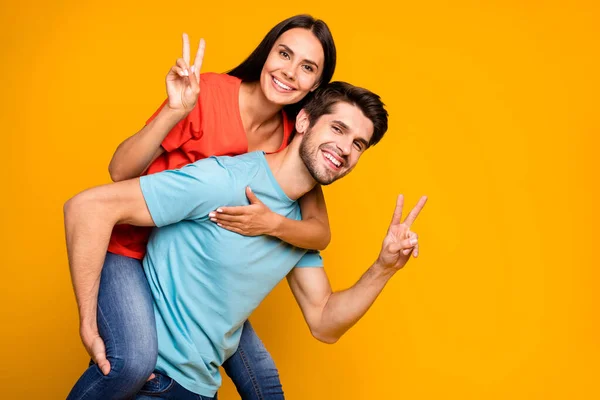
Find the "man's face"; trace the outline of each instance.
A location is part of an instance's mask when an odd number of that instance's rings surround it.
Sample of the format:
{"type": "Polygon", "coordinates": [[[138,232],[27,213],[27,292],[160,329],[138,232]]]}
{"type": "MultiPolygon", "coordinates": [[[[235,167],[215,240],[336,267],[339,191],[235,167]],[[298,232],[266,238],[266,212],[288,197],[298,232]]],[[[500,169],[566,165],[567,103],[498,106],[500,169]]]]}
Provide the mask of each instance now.
{"type": "Polygon", "coordinates": [[[322,185],[327,185],[349,173],[356,165],[361,155],[367,148],[374,130],[373,124],[358,107],[344,102],[338,102],[332,108],[332,113],[321,116],[312,128],[303,129],[302,124],[309,120],[307,115],[301,112],[297,121],[297,128],[299,125],[304,133],[300,146],[300,156],[315,181],[322,185]]]}

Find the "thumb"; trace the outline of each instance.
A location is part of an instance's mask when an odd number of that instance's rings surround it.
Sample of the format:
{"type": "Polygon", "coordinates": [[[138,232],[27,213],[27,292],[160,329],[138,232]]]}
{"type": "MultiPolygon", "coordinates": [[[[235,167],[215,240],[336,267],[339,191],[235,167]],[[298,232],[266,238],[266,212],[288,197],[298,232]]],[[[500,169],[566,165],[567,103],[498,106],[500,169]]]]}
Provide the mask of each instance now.
{"type": "Polygon", "coordinates": [[[110,362],[105,358],[96,357],[98,366],[104,375],[108,375],[111,369],[110,362]]]}
{"type": "Polygon", "coordinates": [[[96,363],[104,375],[107,375],[111,369],[110,362],[107,360],[105,346],[103,340],[98,336],[95,341],[92,347],[93,355],[94,360],[95,359],[96,363]]]}
{"type": "Polygon", "coordinates": [[[262,203],[257,197],[249,186],[247,187],[246,188],[246,194],[251,204],[262,204],[262,203]]]}

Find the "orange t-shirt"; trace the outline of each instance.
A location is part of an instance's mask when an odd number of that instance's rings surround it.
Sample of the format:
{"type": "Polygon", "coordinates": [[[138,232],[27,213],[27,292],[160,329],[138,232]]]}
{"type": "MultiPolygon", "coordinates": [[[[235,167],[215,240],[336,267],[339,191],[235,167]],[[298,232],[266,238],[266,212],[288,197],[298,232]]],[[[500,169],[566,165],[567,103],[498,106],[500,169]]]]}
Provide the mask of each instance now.
{"type": "MultiPolygon", "coordinates": [[[[199,99],[194,109],[172,129],[162,143],[165,152],[158,157],[149,167],[145,174],[150,174],[169,169],[178,169],[185,165],[213,155],[220,156],[224,155],[233,156],[248,152],[248,144],[239,109],[239,91],[242,80],[225,74],[205,73],[201,75],[199,99]]],[[[123,225],[116,225],[113,230],[108,247],[109,252],[139,259],[144,257],[148,240],[152,228],[123,225]]],[[[283,140],[278,152],[286,147],[294,125],[282,110],[284,133],[283,140]]],[[[147,122],[152,121],[166,103],[166,100],[147,122]]]]}

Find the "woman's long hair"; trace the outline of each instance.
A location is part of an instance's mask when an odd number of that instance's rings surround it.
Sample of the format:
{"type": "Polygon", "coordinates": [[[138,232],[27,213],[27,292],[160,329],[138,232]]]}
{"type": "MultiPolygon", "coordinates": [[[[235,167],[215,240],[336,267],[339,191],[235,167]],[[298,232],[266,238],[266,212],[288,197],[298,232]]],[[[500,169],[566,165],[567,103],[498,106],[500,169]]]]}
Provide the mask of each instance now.
{"type": "MultiPolygon", "coordinates": [[[[336,64],[336,50],[334,41],[331,33],[324,21],[316,19],[309,15],[298,15],[289,18],[279,23],[269,31],[261,42],[251,54],[241,64],[226,73],[238,78],[245,82],[252,82],[260,80],[260,75],[264,65],[277,39],[285,32],[291,29],[298,28],[303,28],[311,31],[316,37],[322,45],[324,53],[324,65],[319,83],[319,87],[328,84],[332,78],[336,64]]],[[[288,116],[294,119],[310,95],[310,93],[300,101],[294,104],[286,105],[284,109],[288,116]]]]}

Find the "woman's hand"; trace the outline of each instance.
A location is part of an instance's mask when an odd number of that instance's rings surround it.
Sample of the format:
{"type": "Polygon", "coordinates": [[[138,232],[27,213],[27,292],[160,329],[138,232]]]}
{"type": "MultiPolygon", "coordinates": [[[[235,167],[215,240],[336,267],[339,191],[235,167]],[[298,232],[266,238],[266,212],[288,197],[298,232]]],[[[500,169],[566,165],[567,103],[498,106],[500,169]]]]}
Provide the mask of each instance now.
{"type": "Polygon", "coordinates": [[[265,204],[260,201],[252,191],[250,187],[246,187],[246,194],[250,202],[249,206],[221,207],[209,214],[209,218],[223,228],[245,236],[271,235],[275,230],[281,216],[271,211],[265,204]]]}
{"type": "Polygon", "coordinates": [[[200,40],[194,63],[190,69],[190,45],[188,35],[183,33],[183,56],[179,58],[166,76],[166,83],[168,98],[168,106],[175,111],[179,111],[187,115],[196,105],[200,91],[200,71],[204,55],[205,45],[204,38],[200,40]]]}

